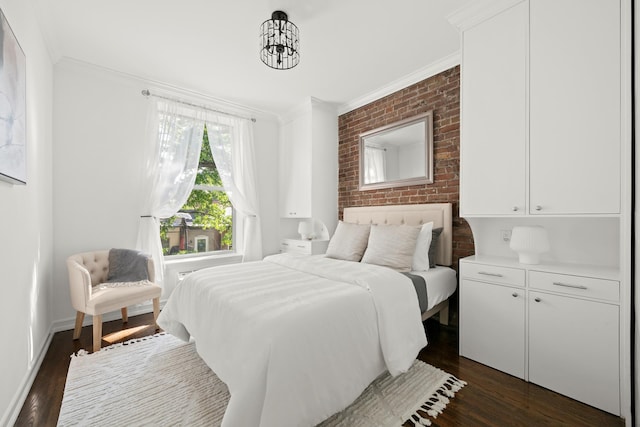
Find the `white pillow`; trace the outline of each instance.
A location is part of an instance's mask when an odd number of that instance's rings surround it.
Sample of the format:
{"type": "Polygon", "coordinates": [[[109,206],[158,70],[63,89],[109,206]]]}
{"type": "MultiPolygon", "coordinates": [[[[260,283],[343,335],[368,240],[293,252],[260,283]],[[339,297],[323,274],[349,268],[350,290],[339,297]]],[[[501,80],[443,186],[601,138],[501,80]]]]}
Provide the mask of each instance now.
{"type": "Polygon", "coordinates": [[[432,238],[433,222],[422,224],[417,240],[412,262],[412,271],[427,271],[430,265],[429,260],[429,250],[432,238]]]}
{"type": "Polygon", "coordinates": [[[339,221],[337,228],[329,243],[326,253],[326,257],[350,261],[360,261],[367,245],[370,229],[370,224],[356,224],[339,221]]]}
{"type": "Polygon", "coordinates": [[[399,271],[410,271],[412,266],[412,261],[420,228],[406,225],[376,225],[371,227],[368,244],[361,262],[379,265],[389,267],[399,271]]]}

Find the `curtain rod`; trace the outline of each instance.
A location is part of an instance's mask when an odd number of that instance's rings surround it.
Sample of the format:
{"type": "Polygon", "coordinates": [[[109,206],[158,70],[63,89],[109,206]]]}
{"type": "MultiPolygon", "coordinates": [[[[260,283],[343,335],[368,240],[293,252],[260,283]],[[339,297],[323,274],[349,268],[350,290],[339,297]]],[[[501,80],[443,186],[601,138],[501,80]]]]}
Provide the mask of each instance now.
{"type": "Polygon", "coordinates": [[[247,117],[227,112],[214,109],[201,105],[195,104],[178,99],[151,93],[147,88],[141,92],[143,96],[147,97],[151,96],[172,101],[182,104],[202,109],[204,110],[222,114],[247,120],[249,120],[255,123],[256,119],[252,117],[247,117]]]}

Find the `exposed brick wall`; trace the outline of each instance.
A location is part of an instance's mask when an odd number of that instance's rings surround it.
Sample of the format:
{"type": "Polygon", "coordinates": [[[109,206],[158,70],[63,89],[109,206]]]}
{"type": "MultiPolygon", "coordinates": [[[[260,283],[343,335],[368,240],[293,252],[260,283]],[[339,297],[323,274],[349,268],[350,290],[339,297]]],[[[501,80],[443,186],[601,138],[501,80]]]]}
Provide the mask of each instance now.
{"type": "Polygon", "coordinates": [[[453,267],[457,269],[459,258],[472,255],[474,251],[472,232],[465,220],[459,217],[459,176],[460,70],[457,66],[343,115],[339,116],[339,193],[338,206],[341,219],[344,207],[452,202],[453,208],[453,267]],[[359,191],[359,134],[411,117],[433,109],[434,155],[434,183],[377,190],[359,191]]]}

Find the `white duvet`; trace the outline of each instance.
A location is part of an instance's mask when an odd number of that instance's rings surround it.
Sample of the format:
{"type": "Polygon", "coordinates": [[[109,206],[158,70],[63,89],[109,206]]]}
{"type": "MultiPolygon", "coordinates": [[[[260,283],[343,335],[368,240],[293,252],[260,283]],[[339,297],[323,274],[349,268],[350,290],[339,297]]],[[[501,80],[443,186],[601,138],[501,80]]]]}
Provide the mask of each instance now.
{"type": "Polygon", "coordinates": [[[222,424],[226,427],[258,426],[263,427],[313,426],[351,404],[374,379],[387,369],[393,376],[408,369],[426,341],[416,294],[410,279],[388,268],[315,256],[284,254],[268,257],[263,261],[211,268],[192,273],[174,290],[158,320],[159,325],[168,332],[184,340],[195,338],[198,353],[228,387],[231,395],[222,424]]]}

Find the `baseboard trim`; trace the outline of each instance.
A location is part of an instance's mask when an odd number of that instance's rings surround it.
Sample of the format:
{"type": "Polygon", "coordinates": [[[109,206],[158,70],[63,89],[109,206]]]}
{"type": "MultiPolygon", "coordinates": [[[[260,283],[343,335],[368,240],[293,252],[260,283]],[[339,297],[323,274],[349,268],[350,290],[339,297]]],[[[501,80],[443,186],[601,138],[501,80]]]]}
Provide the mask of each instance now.
{"type": "Polygon", "coordinates": [[[50,345],[54,334],[51,327],[50,328],[47,337],[40,349],[37,357],[31,367],[27,372],[23,380],[6,412],[0,420],[0,426],[9,426],[14,425],[18,417],[39,370],[50,345]]]}

